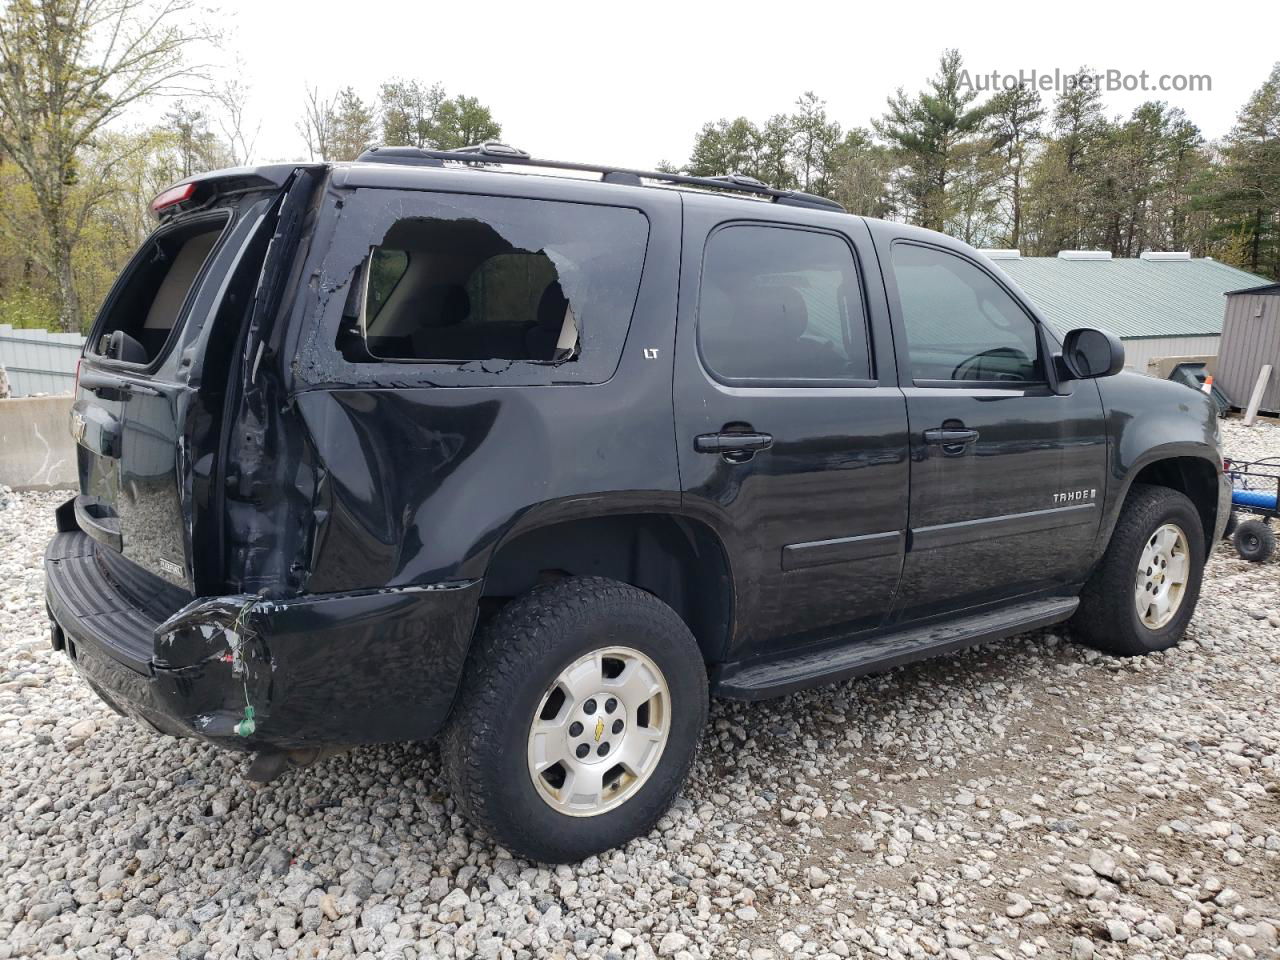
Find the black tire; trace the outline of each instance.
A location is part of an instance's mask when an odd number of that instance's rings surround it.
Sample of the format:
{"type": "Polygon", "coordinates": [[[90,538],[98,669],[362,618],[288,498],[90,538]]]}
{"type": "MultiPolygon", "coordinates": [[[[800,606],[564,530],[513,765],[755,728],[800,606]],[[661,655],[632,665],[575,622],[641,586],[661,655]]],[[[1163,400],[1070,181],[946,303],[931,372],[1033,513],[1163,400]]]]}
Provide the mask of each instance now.
{"type": "Polygon", "coordinates": [[[1235,511],[1231,509],[1222,535],[1224,539],[1231,539],[1233,534],[1240,522],[1239,514],[1235,511]]]}
{"type": "Polygon", "coordinates": [[[1271,558],[1274,553],[1276,545],[1276,534],[1263,520],[1251,519],[1239,523],[1232,535],[1232,541],[1240,557],[1254,563],[1262,563],[1271,558]]]}
{"type": "Polygon", "coordinates": [[[472,649],[458,700],[444,737],[442,753],[456,802],[469,819],[514,853],[547,863],[575,862],[648,833],[674,800],[692,765],[708,711],[708,681],[699,648],[686,625],[670,607],[636,587],[603,578],[571,578],[536,588],[512,601],[491,621],[472,649]],[[586,653],[613,645],[624,645],[649,657],[663,673],[671,699],[670,729],[665,747],[651,774],[628,799],[612,809],[592,816],[572,816],[556,809],[540,795],[527,766],[529,727],[544,695],[563,670],[586,653]]]}
{"type": "Polygon", "coordinates": [[[1105,553],[1082,590],[1080,606],[1071,623],[1081,641],[1104,652],[1117,655],[1139,655],[1167,649],[1179,642],[1195,609],[1201,587],[1206,551],[1201,517],[1192,502],[1182,493],[1165,487],[1135,484],[1127,497],[1105,553]],[[1186,536],[1189,555],[1189,576],[1179,607],[1170,622],[1154,630],[1142,622],[1135,599],[1135,579],[1142,552],[1155,531],[1168,522],[1178,525],[1186,536]]]}

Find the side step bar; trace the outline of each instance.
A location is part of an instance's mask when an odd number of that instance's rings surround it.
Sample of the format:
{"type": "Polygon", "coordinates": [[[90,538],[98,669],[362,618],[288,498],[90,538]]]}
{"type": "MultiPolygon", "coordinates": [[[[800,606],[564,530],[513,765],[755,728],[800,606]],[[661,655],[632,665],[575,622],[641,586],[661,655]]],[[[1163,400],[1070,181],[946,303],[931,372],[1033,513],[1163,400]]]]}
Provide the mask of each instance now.
{"type": "Polygon", "coordinates": [[[713,677],[712,693],[725,698],[751,701],[788,694],[805,688],[878,671],[1061,622],[1073,615],[1080,601],[1074,597],[1035,600],[989,612],[920,626],[909,626],[883,636],[818,650],[810,650],[794,657],[722,665],[713,677]]]}

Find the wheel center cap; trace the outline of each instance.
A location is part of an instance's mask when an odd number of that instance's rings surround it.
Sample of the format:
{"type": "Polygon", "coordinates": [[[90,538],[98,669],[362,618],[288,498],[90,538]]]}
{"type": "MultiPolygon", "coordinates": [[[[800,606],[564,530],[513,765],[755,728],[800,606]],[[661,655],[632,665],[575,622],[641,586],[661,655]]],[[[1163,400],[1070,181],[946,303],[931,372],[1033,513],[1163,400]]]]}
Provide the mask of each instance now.
{"type": "Polygon", "coordinates": [[[570,753],[583,763],[597,763],[615,755],[626,736],[626,710],[616,693],[600,692],[586,699],[576,710],[578,721],[567,726],[567,740],[570,753]]]}

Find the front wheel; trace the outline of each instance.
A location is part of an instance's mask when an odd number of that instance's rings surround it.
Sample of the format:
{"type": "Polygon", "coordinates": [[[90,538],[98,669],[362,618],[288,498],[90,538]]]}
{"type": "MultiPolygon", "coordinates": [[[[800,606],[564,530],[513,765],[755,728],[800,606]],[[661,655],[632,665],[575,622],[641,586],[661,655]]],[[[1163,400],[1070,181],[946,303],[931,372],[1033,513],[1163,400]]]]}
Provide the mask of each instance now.
{"type": "Polygon", "coordinates": [[[619,845],[648,831],[672,803],[691,766],[708,709],[707,677],[697,644],[685,624],[669,606],[635,587],[602,578],[571,578],[533,590],[508,604],[477,641],[444,743],[445,764],[457,800],[469,818],[514,852],[545,862],[571,862],[619,845]]]}
{"type": "Polygon", "coordinates": [[[1201,585],[1205,555],[1203,526],[1195,506],[1183,493],[1164,487],[1134,484],[1124,504],[1106,552],[1081,593],[1081,604],[1071,624],[1086,643],[1109,654],[1138,655],[1166,649],[1180,640],[1195,609],[1201,585]]]}

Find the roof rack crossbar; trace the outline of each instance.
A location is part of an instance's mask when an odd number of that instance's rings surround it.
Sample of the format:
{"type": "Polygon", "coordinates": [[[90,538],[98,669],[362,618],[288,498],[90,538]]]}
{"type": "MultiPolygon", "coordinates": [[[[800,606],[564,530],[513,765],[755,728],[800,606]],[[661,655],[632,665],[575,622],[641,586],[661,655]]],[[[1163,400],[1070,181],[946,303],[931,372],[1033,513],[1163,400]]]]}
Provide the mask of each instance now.
{"type": "Polygon", "coordinates": [[[359,161],[427,165],[434,165],[447,161],[470,164],[508,164],[601,174],[601,180],[617,183],[648,180],[671,184],[734,191],[767,197],[776,203],[833,210],[842,212],[846,209],[836,201],[805,192],[771,187],[752,177],[736,173],[722,176],[706,177],[605,165],[533,158],[525,151],[493,141],[450,150],[437,150],[403,146],[370,148],[360,155],[359,161]]]}

